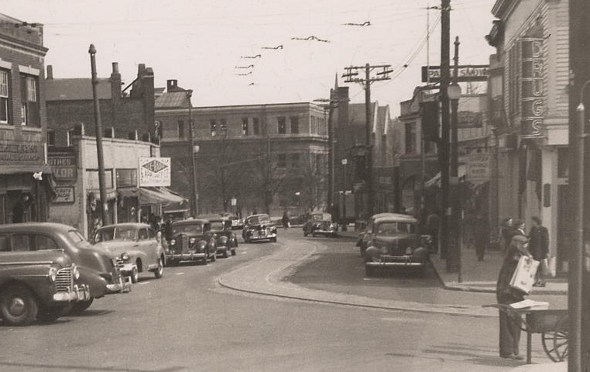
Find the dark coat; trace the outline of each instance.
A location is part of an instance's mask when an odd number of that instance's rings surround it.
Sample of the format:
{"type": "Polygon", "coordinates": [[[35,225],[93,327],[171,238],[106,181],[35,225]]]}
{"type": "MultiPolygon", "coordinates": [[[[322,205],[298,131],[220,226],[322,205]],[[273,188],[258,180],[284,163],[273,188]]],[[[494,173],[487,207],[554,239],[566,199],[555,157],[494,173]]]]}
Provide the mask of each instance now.
{"type": "Polygon", "coordinates": [[[521,301],[524,299],[525,293],[515,289],[510,286],[510,282],[511,280],[520,258],[525,252],[519,250],[513,240],[508,246],[498,278],[496,288],[496,294],[498,303],[503,304],[509,304],[521,301]]]}
{"type": "Polygon", "coordinates": [[[529,249],[534,259],[539,261],[543,259],[547,258],[549,251],[549,236],[547,228],[543,226],[534,226],[531,230],[529,234],[529,249]]]}

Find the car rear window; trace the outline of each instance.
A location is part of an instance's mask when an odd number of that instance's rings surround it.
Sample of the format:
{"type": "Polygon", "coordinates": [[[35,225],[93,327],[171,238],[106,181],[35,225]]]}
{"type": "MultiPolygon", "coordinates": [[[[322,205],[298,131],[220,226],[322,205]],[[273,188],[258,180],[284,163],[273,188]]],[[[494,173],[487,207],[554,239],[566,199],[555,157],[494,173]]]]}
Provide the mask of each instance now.
{"type": "Polygon", "coordinates": [[[394,235],[402,233],[415,233],[415,225],[410,223],[404,222],[395,222],[383,222],[378,224],[375,231],[376,233],[386,235],[394,235]]]}

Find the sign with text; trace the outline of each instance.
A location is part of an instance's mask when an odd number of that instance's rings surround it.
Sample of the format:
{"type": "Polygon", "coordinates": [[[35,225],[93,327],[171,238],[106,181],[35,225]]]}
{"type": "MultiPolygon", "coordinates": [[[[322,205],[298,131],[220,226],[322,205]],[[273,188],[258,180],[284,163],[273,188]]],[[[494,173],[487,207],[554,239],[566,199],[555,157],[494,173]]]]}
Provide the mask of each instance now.
{"type": "Polygon", "coordinates": [[[76,180],[77,176],[77,163],[75,154],[50,154],[48,158],[48,163],[51,167],[54,178],[59,181],[66,180],[76,180]]]}
{"type": "Polygon", "coordinates": [[[52,203],[73,203],[75,202],[75,198],[74,187],[72,186],[67,186],[63,187],[55,187],[55,191],[56,195],[55,199],[53,199],[52,203]]]}
{"type": "MultiPolygon", "coordinates": [[[[471,82],[480,81],[484,82],[488,80],[489,74],[489,65],[460,65],[458,68],[458,73],[457,82],[471,82]]],[[[422,82],[426,82],[435,83],[440,81],[441,75],[441,71],[440,66],[422,66],[422,82]]],[[[453,79],[454,71],[453,67],[451,67],[450,72],[451,80],[453,79]]]]}
{"type": "Polygon", "coordinates": [[[33,133],[22,132],[22,138],[19,139],[15,138],[14,131],[0,131],[0,163],[6,163],[12,165],[16,163],[33,163],[35,164],[44,162],[45,157],[44,144],[41,140],[40,136],[37,132],[33,133]]]}
{"type": "Polygon", "coordinates": [[[521,40],[522,63],[521,68],[522,73],[521,80],[521,108],[522,118],[521,123],[522,137],[527,138],[533,138],[542,136],[543,112],[544,114],[543,101],[543,67],[542,52],[543,38],[532,38],[528,37],[521,40]]]}
{"type": "Polygon", "coordinates": [[[171,182],[171,158],[167,157],[139,157],[139,187],[153,187],[170,186],[171,182]]]}
{"type": "Polygon", "coordinates": [[[483,124],[483,112],[463,111],[458,111],[458,119],[457,124],[458,128],[481,128],[483,124]]]}
{"type": "Polygon", "coordinates": [[[469,160],[467,168],[466,179],[473,184],[480,184],[489,181],[491,177],[490,156],[488,153],[473,153],[469,155],[469,160]]]}

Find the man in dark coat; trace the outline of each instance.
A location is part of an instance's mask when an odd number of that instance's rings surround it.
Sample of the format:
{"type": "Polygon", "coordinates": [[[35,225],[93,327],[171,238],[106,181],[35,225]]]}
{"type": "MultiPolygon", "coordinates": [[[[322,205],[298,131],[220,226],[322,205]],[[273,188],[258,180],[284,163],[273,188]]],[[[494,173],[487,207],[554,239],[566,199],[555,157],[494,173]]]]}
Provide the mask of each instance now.
{"type": "MultiPolygon", "coordinates": [[[[529,249],[534,259],[538,261],[541,261],[548,258],[549,248],[549,236],[547,228],[543,226],[540,218],[536,216],[531,218],[533,225],[529,233],[529,249]]],[[[545,286],[545,281],[543,277],[541,267],[537,270],[535,286],[545,286]]]]}
{"type": "Polygon", "coordinates": [[[477,214],[473,222],[473,228],[474,242],[478,259],[478,261],[484,261],[484,257],[489,240],[489,233],[490,235],[489,226],[487,221],[481,214],[477,214]]]}

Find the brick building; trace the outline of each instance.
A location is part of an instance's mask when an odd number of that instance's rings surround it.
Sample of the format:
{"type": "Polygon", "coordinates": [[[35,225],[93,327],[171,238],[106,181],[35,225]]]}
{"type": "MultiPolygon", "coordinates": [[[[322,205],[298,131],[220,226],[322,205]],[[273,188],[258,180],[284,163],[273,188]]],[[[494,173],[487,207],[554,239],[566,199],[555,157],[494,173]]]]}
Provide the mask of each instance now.
{"type": "Polygon", "coordinates": [[[31,24],[0,14],[0,223],[27,221],[46,221],[49,216],[49,204],[52,194],[51,180],[45,154],[46,124],[44,71],[44,59],[48,49],[43,46],[43,26],[35,23],[31,24]]]}

